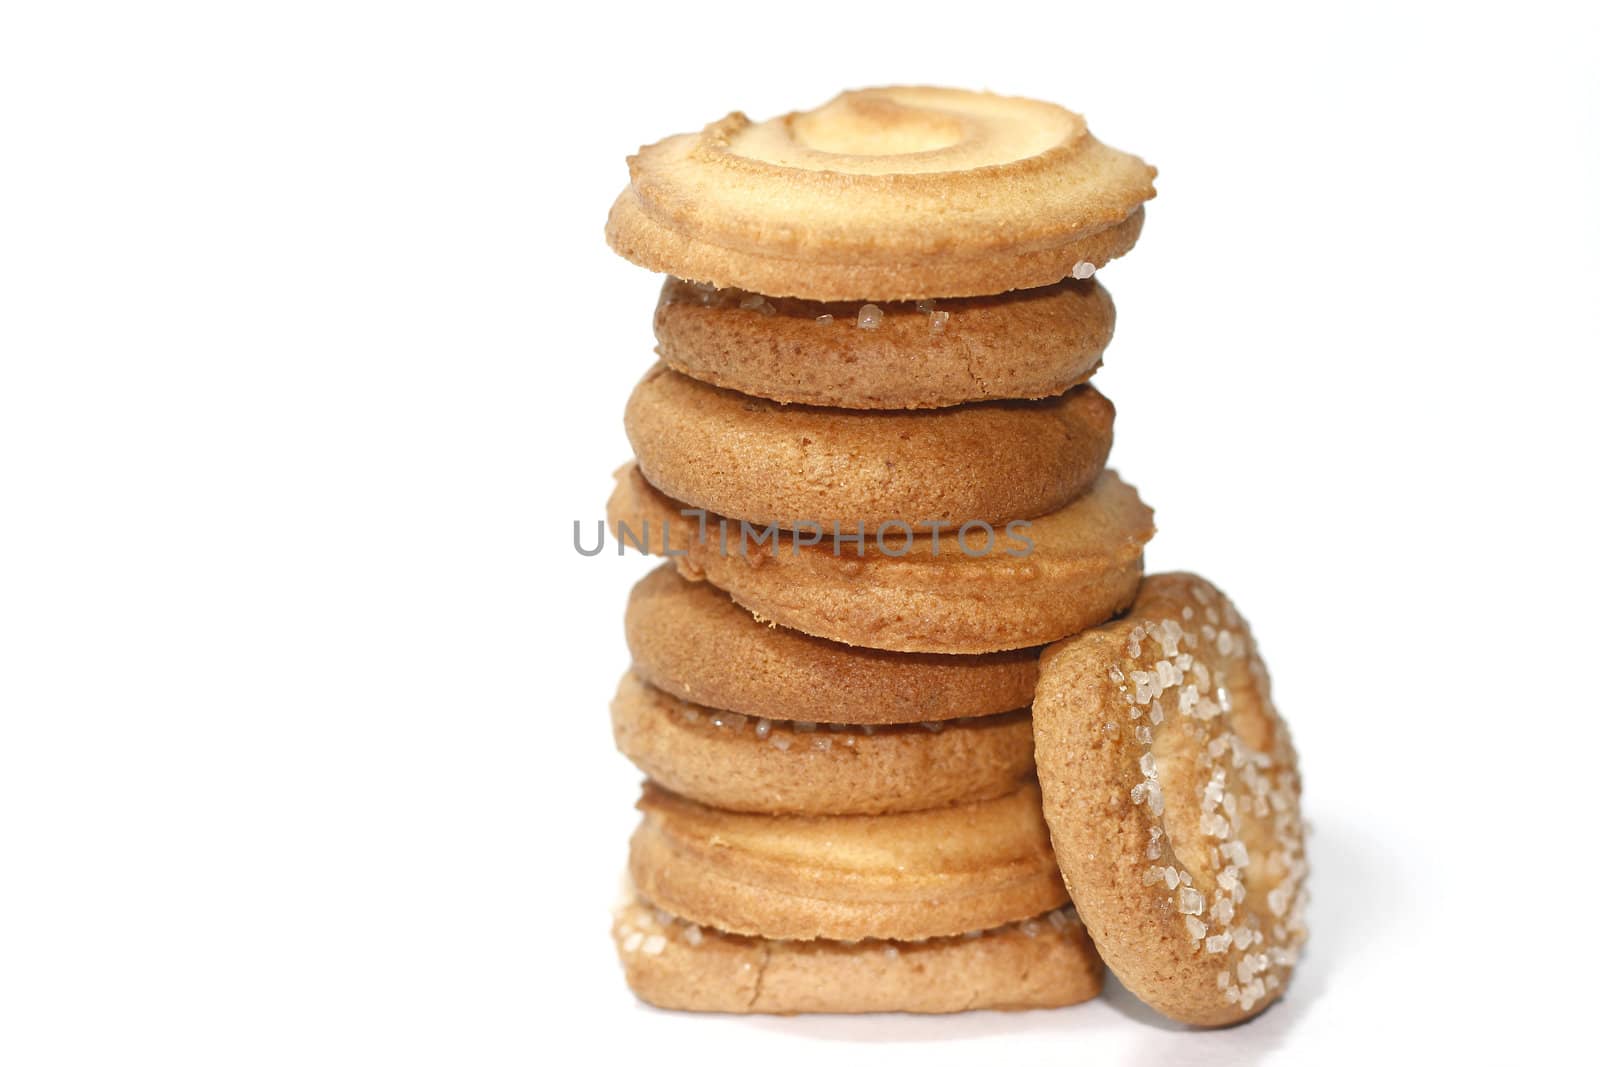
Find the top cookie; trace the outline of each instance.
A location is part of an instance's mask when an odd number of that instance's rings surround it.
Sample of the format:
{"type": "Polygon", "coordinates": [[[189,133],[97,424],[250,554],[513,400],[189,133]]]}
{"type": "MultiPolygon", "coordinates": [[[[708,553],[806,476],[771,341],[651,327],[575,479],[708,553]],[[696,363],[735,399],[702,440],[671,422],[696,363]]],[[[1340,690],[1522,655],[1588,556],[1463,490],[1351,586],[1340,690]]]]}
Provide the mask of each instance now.
{"type": "Polygon", "coordinates": [[[1303,943],[1306,871],[1296,752],[1271,700],[1270,683],[1249,628],[1231,603],[1206,580],[1185,573],[1149,576],[1126,616],[1052,645],[1043,655],[1034,705],[1036,761],[1054,848],[1080,914],[1109,968],[1140,998],[1174,1019],[1197,1025],[1227,1025],[1255,1015],[1282,993],[1303,943]]]}
{"type": "Polygon", "coordinates": [[[906,300],[987,295],[1054,283],[1067,276],[1083,277],[1133,246],[1142,224],[1143,202],[1153,197],[1155,169],[1094,139],[1081,116],[1054,105],[1022,98],[940,88],[896,87],[845,92],[820,108],[757,123],[736,112],[696,133],[668,137],[629,158],[631,181],[614,205],[607,225],[607,240],[618,253],[650,269],[719,286],[814,300],[906,300]]]}

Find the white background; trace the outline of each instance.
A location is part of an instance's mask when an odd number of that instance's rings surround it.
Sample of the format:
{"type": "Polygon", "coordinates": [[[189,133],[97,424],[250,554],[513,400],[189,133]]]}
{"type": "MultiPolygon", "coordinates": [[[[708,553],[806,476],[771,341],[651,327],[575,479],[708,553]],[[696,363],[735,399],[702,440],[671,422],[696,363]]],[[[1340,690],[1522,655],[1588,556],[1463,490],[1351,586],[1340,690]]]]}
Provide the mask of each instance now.
{"type": "Polygon", "coordinates": [[[1600,165],[1594,5],[1161,7],[1101,4],[522,5],[284,3],[7,6],[0,23],[0,1060],[8,1064],[719,1062],[1191,1062],[1508,1061],[1569,1041],[1593,1019],[1594,479],[1600,165]],[[1256,626],[1303,756],[1313,837],[1313,943],[1286,1000],[1253,1025],[1214,1035],[1164,1029],[1120,992],[1079,1010],[945,1019],[696,1019],[641,1008],[623,986],[608,934],[638,775],[611,749],[606,704],[626,656],[619,625],[626,589],[650,564],[573,553],[571,520],[597,518],[625,446],[620,410],[650,357],[655,278],[608,253],[600,230],[634,147],[740,108],[757,117],[820,103],[840,87],[926,81],[1040,96],[1083,111],[1100,137],[1160,165],[1159,191],[1138,249],[1102,272],[1121,314],[1099,385],[1120,407],[1114,463],[1158,510],[1150,568],[1197,568],[1227,588],[1256,626]]]}

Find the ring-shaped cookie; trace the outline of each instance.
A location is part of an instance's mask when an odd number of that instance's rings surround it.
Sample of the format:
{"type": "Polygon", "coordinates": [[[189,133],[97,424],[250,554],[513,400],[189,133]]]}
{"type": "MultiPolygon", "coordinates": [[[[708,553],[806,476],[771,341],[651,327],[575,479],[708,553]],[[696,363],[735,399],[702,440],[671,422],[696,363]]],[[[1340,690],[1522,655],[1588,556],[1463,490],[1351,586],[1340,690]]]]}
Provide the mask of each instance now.
{"type": "Polygon", "coordinates": [[[995,799],[925,811],[881,815],[775,816],[718,811],[646,784],[639,806],[644,816],[631,841],[629,871],[641,895],[683,919],[733,933],[781,939],[910,940],[959,934],[1029,918],[1068,902],[1041,813],[1039,787],[1030,781],[1017,791],[995,799]]]}
{"type": "Polygon", "coordinates": [[[669,366],[702,382],[781,402],[853,409],[924,409],[995,399],[1037,399],[1060,394],[1094,375],[1112,335],[1116,314],[1109,293],[1093,280],[1065,282],[987,297],[882,304],[830,303],[770,297],[667,278],[653,318],[658,354],[669,366]]]}
{"type": "Polygon", "coordinates": [[[1306,871],[1296,752],[1272,702],[1268,676],[1248,627],[1229,600],[1202,578],[1185,573],[1149,576],[1127,615],[1053,646],[1044,653],[1034,712],[1037,764],[1054,845],[1078,909],[1108,966],[1138,997],[1174,1019],[1197,1025],[1225,1025],[1256,1015],[1285,990],[1305,937],[1306,871]]]}
{"type": "Polygon", "coordinates": [[[618,749],[655,782],[676,793],[706,805],[731,811],[773,814],[876,814],[920,810],[998,797],[1015,790],[1033,771],[1033,738],[1026,709],[975,719],[881,727],[782,721],[707,708],[677,699],[629,673],[623,677],[611,706],[613,734],[618,749]]]}
{"type": "Polygon", "coordinates": [[[607,518],[620,549],[631,545],[662,554],[670,551],[684,577],[711,581],[760,618],[842,643],[907,652],[984,653],[1044,644],[1103,621],[1131,603],[1142,573],[1142,547],[1154,534],[1153,514],[1114,472],[1104,472],[1089,492],[1064,508],[1034,520],[1016,534],[994,528],[947,531],[937,548],[929,535],[851,545],[830,538],[813,545],[786,533],[760,543],[735,521],[725,528],[715,515],[685,517],[686,506],[654,489],[631,463],[617,472],[618,483],[608,503],[607,518]]]}
{"type": "Polygon", "coordinates": [[[903,653],[847,645],[762,622],[711,583],[685,579],[670,562],[653,570],[632,589],[624,619],[634,672],[653,685],[685,701],[749,716],[805,722],[881,725],[931,722],[1004,713],[1030,705],[1037,680],[1037,647],[978,655],[903,653]]]}
{"type": "Polygon", "coordinates": [[[650,483],[667,495],[730,518],[794,529],[929,528],[936,523],[954,527],[973,519],[1000,526],[1014,519],[1030,519],[1059,509],[1084,492],[1103,469],[1112,444],[1114,406],[1089,384],[1039,401],[997,401],[922,411],[858,411],[780,404],[702,383],[658,363],[637,383],[623,420],[640,469],[650,483]]]}
{"type": "Polygon", "coordinates": [[[687,1011],[776,1014],[894,1012],[929,1013],[1062,1007],[1092,999],[1100,993],[1104,969],[1082,924],[1070,906],[990,930],[918,941],[861,940],[856,942],[775,940],[734,935],[686,922],[634,898],[617,910],[612,932],[629,986],[642,1000],[659,1007],[687,1011]]]}
{"type": "Polygon", "coordinates": [[[983,295],[1041,286],[1090,271],[1133,247],[1142,223],[1144,202],[1154,196],[1154,168],[1093,138],[1081,116],[1049,103],[985,93],[922,87],[892,87],[846,92],[819,108],[757,123],[736,112],[695,134],[681,134],[645,147],[629,160],[630,182],[613,206],[605,232],[613,249],[642,266],[683,278],[772,295],[821,300],[902,300],[983,295]]]}

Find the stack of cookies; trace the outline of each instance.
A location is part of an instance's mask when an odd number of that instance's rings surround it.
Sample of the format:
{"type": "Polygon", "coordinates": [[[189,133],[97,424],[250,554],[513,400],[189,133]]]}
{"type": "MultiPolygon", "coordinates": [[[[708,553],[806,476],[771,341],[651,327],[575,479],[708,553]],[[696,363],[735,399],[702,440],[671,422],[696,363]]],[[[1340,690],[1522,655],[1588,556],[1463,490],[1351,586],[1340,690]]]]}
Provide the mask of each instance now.
{"type": "Polygon", "coordinates": [[[611,707],[617,746],[648,775],[628,864],[634,893],[613,928],[630,985],[646,1002],[677,1009],[741,1012],[948,1011],[1071,1005],[1099,993],[1103,957],[1135,992],[1171,1015],[1198,1023],[1229,1022],[1260,1010],[1283,987],[1302,933],[1303,877],[1295,762],[1248,631],[1222,595],[1193,575],[1141,577],[1153,513],[1108,469],[1114,408],[1088,383],[1112,334],[1113,308],[1094,271],[1135,244],[1155,171],[1092,138],[1079,116],[1042,102],[950,90],[895,88],[846,93],[821,108],[754,125],[740,114],[640,150],[606,230],[614,250],[668,276],[654,317],[660,360],[636,387],[625,416],[636,459],[620,471],[607,516],[616,540],[669,558],[631,593],[625,626],[633,661],[611,707]]]}

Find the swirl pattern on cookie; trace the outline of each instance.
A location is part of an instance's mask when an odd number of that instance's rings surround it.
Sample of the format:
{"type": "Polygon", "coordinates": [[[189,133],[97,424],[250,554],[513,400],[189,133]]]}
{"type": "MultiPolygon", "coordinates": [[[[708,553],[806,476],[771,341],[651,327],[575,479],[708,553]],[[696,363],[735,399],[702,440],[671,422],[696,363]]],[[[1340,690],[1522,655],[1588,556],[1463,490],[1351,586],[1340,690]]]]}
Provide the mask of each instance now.
{"type": "Polygon", "coordinates": [[[686,920],[734,933],[771,938],[850,940],[869,938],[908,940],[951,935],[1025,919],[1068,902],[1040,809],[1039,787],[1031,781],[1015,792],[995,799],[925,811],[881,815],[777,816],[728,812],[706,807],[647,783],[638,806],[645,815],[631,842],[629,870],[642,895],[686,920]]]}
{"type": "Polygon", "coordinates": [[[684,921],[635,897],[617,909],[612,932],[629,986],[643,1000],[658,1007],[688,1011],[773,1014],[895,1012],[930,1013],[1063,1007],[1091,999],[1100,993],[1104,969],[1077,914],[1069,907],[988,930],[917,941],[865,940],[853,942],[776,940],[735,935],[684,921]]]}
{"type": "Polygon", "coordinates": [[[1271,699],[1270,682],[1251,632],[1230,601],[1205,580],[1187,573],[1150,576],[1127,616],[1053,646],[1044,653],[1034,712],[1037,763],[1054,844],[1077,906],[1107,964],[1134,994],[1174,1019],[1197,1025],[1226,1025],[1257,1014],[1284,991],[1305,938],[1306,867],[1296,752],[1271,699]]]}
{"type": "Polygon", "coordinates": [[[817,109],[756,123],[736,112],[695,134],[680,134],[643,148],[629,160],[631,182],[613,206],[606,235],[615,251],[650,269],[713,285],[816,300],[898,300],[985,295],[1050,284],[1101,265],[1133,247],[1142,222],[1144,202],[1154,196],[1154,168],[1093,138],[1081,116],[1049,103],[994,94],[925,87],[891,87],[846,92],[817,109]]]}
{"type": "Polygon", "coordinates": [[[1116,315],[1108,292],[1094,281],[1074,281],[987,297],[875,304],[818,302],[765,296],[667,278],[653,319],[660,357],[673,369],[710,384],[781,402],[855,409],[924,409],[995,399],[1037,399],[1058,395],[1094,375],[1112,335],[1116,315]]]}
{"type": "Polygon", "coordinates": [[[1114,407],[1089,385],[1040,401],[997,401],[926,411],[855,411],[780,404],[704,384],[658,363],[638,383],[626,407],[625,427],[643,475],[664,494],[730,518],[796,529],[926,529],[937,523],[954,527],[973,519],[999,525],[1056,511],[1088,488],[1102,471],[1112,444],[1114,407]]]}
{"type": "Polygon", "coordinates": [[[708,580],[760,618],[836,642],[904,652],[984,653],[1044,644],[1106,620],[1133,601],[1143,569],[1143,547],[1154,534],[1153,513],[1114,472],[1104,472],[1085,496],[1022,527],[945,533],[936,548],[930,535],[848,545],[838,540],[803,545],[787,533],[758,544],[740,524],[705,515],[703,528],[685,514],[687,506],[660,493],[630,464],[617,471],[618,483],[606,507],[608,522],[619,543],[673,556],[680,573],[692,580],[708,580]]]}
{"type": "Polygon", "coordinates": [[[920,810],[993,798],[1014,791],[1033,771],[1033,740],[1027,710],[975,719],[880,727],[789,721],[706,708],[670,696],[629,673],[623,677],[611,706],[613,734],[618,749],[655,782],[676,793],[706,805],[732,811],[778,814],[872,814],[920,810]]]}
{"type": "Polygon", "coordinates": [[[668,562],[647,575],[631,591],[625,616],[625,630],[635,672],[651,684],[686,701],[750,716],[794,721],[874,725],[933,722],[1006,713],[1030,705],[1037,679],[1038,647],[977,655],[906,653],[851,646],[762,622],[709,582],[687,580],[668,562]]]}

